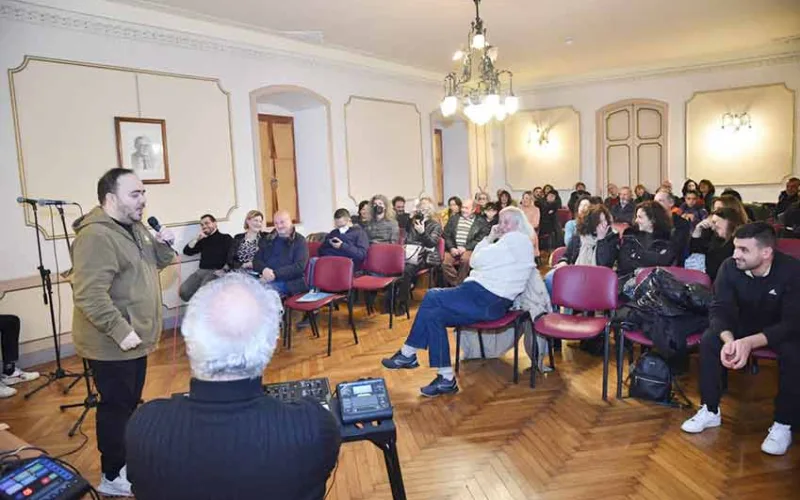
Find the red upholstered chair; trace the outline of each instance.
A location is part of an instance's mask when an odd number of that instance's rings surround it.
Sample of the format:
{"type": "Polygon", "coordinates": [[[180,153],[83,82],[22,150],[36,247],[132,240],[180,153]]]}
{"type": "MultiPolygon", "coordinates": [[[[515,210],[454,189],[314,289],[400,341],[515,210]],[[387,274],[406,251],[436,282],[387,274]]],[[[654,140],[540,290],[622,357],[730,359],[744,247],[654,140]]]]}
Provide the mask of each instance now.
{"type": "MultiPolygon", "coordinates": [[[[621,338],[618,338],[617,345],[617,391],[616,396],[618,399],[622,398],[622,388],[624,349],[623,338],[647,348],[653,348],[653,342],[641,331],[627,331],[620,329],[621,338]]],[[[661,268],[667,271],[684,284],[700,284],[710,288],[712,285],[710,277],[705,273],[700,271],[687,269],[675,266],[661,268]]],[[[703,332],[696,332],[687,336],[687,347],[694,347],[700,344],[703,332]]],[[[637,275],[636,280],[637,284],[641,283],[656,267],[643,268],[637,275]]],[[[629,363],[633,363],[632,354],[629,363]]]]}
{"type": "Polygon", "coordinates": [[[493,321],[480,322],[461,327],[456,327],[456,349],[455,370],[458,374],[460,366],[460,342],[462,329],[476,330],[477,332],[482,359],[485,358],[483,339],[482,335],[486,331],[504,330],[513,324],[515,338],[513,347],[514,353],[513,383],[518,383],[519,361],[519,339],[523,335],[524,331],[522,327],[525,321],[531,321],[530,315],[527,311],[517,310],[510,310],[502,317],[493,321]]]}
{"type": "MultiPolygon", "coordinates": [[[[774,350],[768,347],[763,347],[754,350],[751,352],[749,361],[750,363],[750,370],[753,375],[757,374],[759,370],[759,366],[758,361],[763,359],[777,361],[778,355],[774,350]]],[[[726,377],[728,372],[723,372],[726,377]]]]}
{"type": "MultiPolygon", "coordinates": [[[[570,308],[575,311],[603,311],[604,316],[599,317],[577,316],[554,312],[539,317],[534,323],[534,332],[547,338],[550,343],[550,365],[554,369],[553,339],[582,340],[604,335],[603,385],[602,392],[603,400],[607,399],[610,317],[618,307],[618,281],[616,273],[609,268],[598,266],[571,265],[559,268],[554,274],[552,300],[553,306],[570,308]]],[[[531,387],[535,386],[535,369],[531,370],[531,387]]],[[[539,359],[535,342],[533,341],[534,353],[533,359],[539,359]]]]}
{"type": "Polygon", "coordinates": [[[308,250],[309,258],[318,257],[319,255],[319,250],[322,244],[323,243],[318,241],[314,241],[312,242],[307,242],[307,246],[308,250]]]}
{"type": "MultiPolygon", "coordinates": [[[[402,277],[405,264],[405,252],[403,246],[398,244],[383,244],[377,243],[369,246],[362,269],[366,274],[357,276],[353,281],[353,289],[368,292],[376,292],[390,287],[390,294],[391,314],[389,314],[389,328],[393,327],[393,314],[396,295],[396,286],[398,279],[402,277]],[[368,273],[378,274],[373,275],[368,273]]],[[[371,307],[368,303],[367,308],[371,314],[371,307]]]]}
{"type": "MultiPolygon", "coordinates": [[[[319,291],[331,293],[334,295],[312,302],[302,302],[298,300],[305,294],[298,294],[286,299],[284,306],[287,310],[294,310],[312,313],[326,306],[328,307],[328,338],[327,355],[331,356],[332,342],[332,315],[335,301],[346,300],[348,306],[349,322],[351,326],[355,342],[358,345],[358,339],[352,313],[353,309],[351,292],[353,281],[353,261],[347,257],[325,256],[317,259],[313,271],[313,284],[319,291]]],[[[291,348],[291,314],[287,312],[287,319],[285,343],[287,348],[291,348]]],[[[310,321],[315,332],[318,332],[314,315],[309,314],[310,321]]]]}
{"type": "Polygon", "coordinates": [[[562,246],[554,249],[550,255],[549,264],[551,268],[557,264],[559,260],[563,257],[568,247],[562,246]]]}
{"type": "Polygon", "coordinates": [[[777,241],[777,250],[788,255],[793,257],[796,259],[800,259],[800,239],[788,238],[779,238],[777,241]]]}
{"type": "Polygon", "coordinates": [[[568,221],[572,219],[572,215],[571,211],[567,208],[559,208],[556,214],[557,222],[562,229],[568,221]]]}

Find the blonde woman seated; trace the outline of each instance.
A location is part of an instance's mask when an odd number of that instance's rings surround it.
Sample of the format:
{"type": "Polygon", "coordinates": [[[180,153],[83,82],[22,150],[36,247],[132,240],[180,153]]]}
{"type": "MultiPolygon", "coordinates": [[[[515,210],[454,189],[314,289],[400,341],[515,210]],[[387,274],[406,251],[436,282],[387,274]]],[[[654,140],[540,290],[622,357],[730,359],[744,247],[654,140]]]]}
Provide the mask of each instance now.
{"type": "Polygon", "coordinates": [[[250,210],[247,214],[243,226],[246,232],[235,235],[228,253],[226,269],[231,270],[253,271],[253,259],[258,250],[259,242],[264,235],[263,228],[264,216],[259,210],[250,210]]]}

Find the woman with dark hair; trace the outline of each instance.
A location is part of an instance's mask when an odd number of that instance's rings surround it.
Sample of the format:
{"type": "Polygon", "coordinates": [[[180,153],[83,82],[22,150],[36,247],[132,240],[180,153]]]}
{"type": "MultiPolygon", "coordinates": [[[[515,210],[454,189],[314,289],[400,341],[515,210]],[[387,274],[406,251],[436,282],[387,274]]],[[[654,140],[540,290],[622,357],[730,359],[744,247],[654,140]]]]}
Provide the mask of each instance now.
{"type": "Polygon", "coordinates": [[[358,211],[357,215],[352,216],[351,220],[354,225],[357,225],[362,227],[366,227],[366,225],[369,220],[369,211],[370,209],[369,204],[370,204],[369,200],[362,200],[358,205],[358,211]]]}
{"type": "Polygon", "coordinates": [[[625,231],[620,249],[617,273],[618,273],[621,285],[633,277],[636,270],[643,267],[660,266],[669,266],[673,264],[676,258],[675,252],[670,240],[672,227],[672,220],[663,206],[653,201],[645,201],[637,206],[635,221],[635,225],[625,231]]]}
{"type": "Polygon", "coordinates": [[[457,196],[453,196],[448,199],[448,205],[440,214],[441,224],[443,228],[446,225],[450,218],[450,217],[460,213],[463,203],[461,199],[457,196]]]}
{"type": "Polygon", "coordinates": [[[563,203],[557,190],[553,186],[549,184],[545,184],[543,187],[543,194],[546,202],[547,195],[551,192],[555,193],[555,198],[559,208],[563,207],[563,203]]]}
{"type": "Polygon", "coordinates": [[[649,193],[646,187],[642,184],[638,184],[634,189],[634,193],[636,197],[634,200],[634,204],[637,205],[645,201],[649,201],[653,199],[653,194],[649,193]]]}
{"type": "Polygon", "coordinates": [[[724,194],[714,198],[712,202],[712,212],[724,207],[731,208],[739,212],[742,219],[747,223],[753,221],[739,198],[730,194],[724,194]]]}
{"type": "Polygon", "coordinates": [[[697,185],[697,189],[700,193],[704,204],[706,209],[710,213],[712,210],[712,206],[715,193],[715,188],[713,184],[710,180],[706,179],[702,179],[697,185]]]}
{"type": "Polygon", "coordinates": [[[564,241],[565,245],[568,245],[576,231],[577,221],[580,215],[588,210],[593,203],[591,197],[587,195],[583,195],[578,198],[573,206],[575,208],[572,212],[572,219],[565,224],[564,231],[564,241]]]}
{"type": "Polygon", "coordinates": [[[690,253],[697,253],[705,255],[705,271],[713,281],[716,277],[719,268],[724,260],[732,256],[734,251],[733,236],[737,228],[746,223],[739,211],[733,208],[719,208],[695,227],[690,242],[690,253]]]}
{"type": "MultiPolygon", "coordinates": [[[[744,204],[741,194],[738,191],[731,188],[727,188],[722,191],[721,196],[725,196],[729,195],[734,197],[738,199],[742,204],[743,208],[747,215],[748,221],[752,222],[756,220],[755,213],[751,207],[744,204]]],[[[712,205],[713,207],[713,200],[712,205]]]]}
{"type": "Polygon", "coordinates": [[[544,249],[552,249],[560,246],[561,238],[561,229],[558,223],[557,216],[557,212],[561,205],[558,198],[558,194],[555,190],[551,190],[546,194],[544,203],[542,204],[540,212],[540,220],[539,239],[544,249]]]}
{"type": "Polygon", "coordinates": [[[681,191],[682,197],[678,200],[676,200],[676,205],[679,206],[685,202],[685,199],[688,192],[697,190],[697,183],[691,179],[687,179],[684,183],[681,191]]]}
{"type": "Polygon", "coordinates": [[[512,199],[511,195],[508,191],[504,190],[500,190],[498,197],[498,203],[501,210],[509,206],[516,206],[516,202],[512,199]]]}

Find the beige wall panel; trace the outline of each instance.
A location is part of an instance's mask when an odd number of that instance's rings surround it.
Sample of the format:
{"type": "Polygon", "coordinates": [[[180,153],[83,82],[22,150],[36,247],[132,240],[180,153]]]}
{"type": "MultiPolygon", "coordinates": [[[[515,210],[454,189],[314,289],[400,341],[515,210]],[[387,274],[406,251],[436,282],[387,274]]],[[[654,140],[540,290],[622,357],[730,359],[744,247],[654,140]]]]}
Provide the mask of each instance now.
{"type": "Polygon", "coordinates": [[[557,189],[569,189],[579,180],[580,170],[580,115],[574,108],[568,107],[555,108],[520,112],[506,119],[504,123],[504,135],[506,162],[506,184],[516,191],[528,190],[543,183],[550,183],[557,189]],[[546,131],[547,144],[539,144],[539,135],[536,130],[546,131]]]}
{"type": "Polygon", "coordinates": [[[648,108],[639,108],[637,111],[637,135],[639,139],[658,139],[662,134],[662,130],[661,126],[662,122],[662,116],[659,110],[648,108]]]}
{"type": "MultiPolygon", "coordinates": [[[[22,174],[23,194],[28,197],[76,200],[87,210],[96,204],[96,182],[102,173],[117,164],[115,135],[113,116],[118,115],[136,116],[137,105],[134,73],[30,59],[22,69],[12,74],[19,140],[23,170],[22,174]]],[[[48,210],[40,210],[40,225],[48,235],[52,233],[48,210]]],[[[66,211],[68,228],[79,213],[75,207],[67,207],[66,211]]],[[[55,220],[55,234],[61,234],[60,221],[55,220]]],[[[33,216],[26,213],[26,222],[32,226],[33,216]]]]}
{"type": "Polygon", "coordinates": [[[345,106],[345,117],[349,195],[355,202],[379,193],[387,196],[402,195],[406,197],[415,197],[425,190],[422,156],[421,115],[414,104],[379,100],[352,96],[345,106]]]}
{"type": "Polygon", "coordinates": [[[662,145],[655,143],[643,144],[638,146],[637,165],[637,175],[638,173],[637,183],[647,186],[656,186],[660,185],[662,168],[662,145]]]}
{"type": "Polygon", "coordinates": [[[687,177],[693,178],[726,179],[726,185],[745,185],[774,184],[790,174],[794,163],[795,105],[795,93],[782,84],[697,93],[686,103],[687,177]],[[727,113],[748,113],[753,128],[743,128],[738,131],[721,129],[722,114],[727,113]]]}
{"type": "MultiPolygon", "coordinates": [[[[52,339],[49,308],[42,300],[42,288],[38,286],[33,288],[27,288],[6,292],[0,300],[0,314],[11,314],[19,316],[21,320],[21,329],[20,344],[40,339],[52,339]]],[[[60,332],[62,333],[71,331],[71,327],[73,307],[71,287],[68,283],[53,284],[53,298],[55,309],[57,329],[59,325],[59,308],[61,325],[60,332]]],[[[52,350],[52,343],[44,344],[52,350]]]]}
{"type": "Polygon", "coordinates": [[[157,215],[164,224],[184,223],[197,220],[202,213],[212,213],[218,218],[227,218],[228,213],[236,206],[227,94],[223,93],[215,81],[145,74],[138,74],[142,118],[163,118],[166,122],[170,177],[170,184],[147,184],[149,212],[157,215]],[[198,191],[204,187],[213,186],[214,196],[198,196],[198,191]]]}
{"type": "Polygon", "coordinates": [[[629,184],[630,168],[630,146],[624,145],[615,145],[607,147],[607,158],[609,183],[614,183],[618,186],[623,186],[629,184]]]}
{"type": "Polygon", "coordinates": [[[612,141],[627,140],[630,136],[630,112],[626,108],[612,113],[607,117],[606,138],[607,140],[612,141]]]}

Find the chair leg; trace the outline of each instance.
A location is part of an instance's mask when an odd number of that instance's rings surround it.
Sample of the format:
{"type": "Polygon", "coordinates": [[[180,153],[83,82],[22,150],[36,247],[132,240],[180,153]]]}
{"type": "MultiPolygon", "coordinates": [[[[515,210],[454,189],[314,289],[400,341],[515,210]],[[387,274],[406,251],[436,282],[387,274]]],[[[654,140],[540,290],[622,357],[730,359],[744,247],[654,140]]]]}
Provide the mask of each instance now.
{"type": "Polygon", "coordinates": [[[353,317],[353,307],[352,298],[351,294],[348,294],[347,300],[349,320],[350,325],[353,333],[355,344],[359,343],[356,329],[353,317]]]}
{"type": "Polygon", "coordinates": [[[456,327],[455,332],[456,338],[456,342],[455,365],[455,372],[458,373],[460,366],[460,343],[461,331],[460,327],[456,327]]]}
{"type": "Polygon", "coordinates": [[[485,354],[485,350],[481,330],[477,330],[477,333],[478,337],[481,356],[482,360],[486,358],[485,354]]]}
{"type": "MultiPolygon", "coordinates": [[[[328,338],[327,355],[331,357],[332,349],[332,324],[333,306],[332,302],[328,304],[328,338]]],[[[350,303],[348,300],[348,306],[350,303]]]]}
{"type": "Polygon", "coordinates": [[[287,346],[287,335],[288,317],[291,313],[290,309],[284,308],[282,319],[282,343],[284,348],[288,347],[287,346]]]}
{"type": "Polygon", "coordinates": [[[521,321],[515,321],[514,328],[514,354],[513,377],[513,383],[518,385],[519,354],[519,348],[518,344],[520,335],[521,327],[521,321]]]}
{"type": "Polygon", "coordinates": [[[292,346],[292,311],[288,309],[288,313],[287,315],[288,319],[287,323],[286,340],[286,346],[288,350],[291,350],[292,346]]]}
{"type": "Polygon", "coordinates": [[[536,371],[538,368],[538,349],[537,334],[532,321],[532,332],[533,336],[532,347],[532,363],[530,379],[530,387],[535,389],[535,381],[536,371]]]}
{"type": "Polygon", "coordinates": [[[309,324],[311,328],[313,336],[316,338],[320,338],[319,329],[319,325],[318,325],[316,316],[313,311],[312,313],[308,313],[309,324]]]}
{"type": "Polygon", "coordinates": [[[611,326],[607,325],[603,333],[604,337],[604,348],[603,371],[603,376],[602,399],[607,402],[608,396],[608,387],[609,365],[609,361],[610,327],[611,326]]]}
{"type": "Polygon", "coordinates": [[[390,294],[390,303],[389,324],[389,328],[392,329],[393,327],[393,320],[395,308],[396,283],[396,281],[391,284],[389,292],[390,294]]]}
{"type": "Polygon", "coordinates": [[[617,366],[617,384],[616,399],[622,399],[623,369],[625,341],[624,330],[620,327],[617,331],[617,352],[616,356],[617,366]]]}
{"type": "Polygon", "coordinates": [[[550,366],[553,370],[555,369],[554,350],[554,346],[555,342],[553,338],[551,336],[549,339],[548,337],[549,354],[549,358],[550,366]]]}

